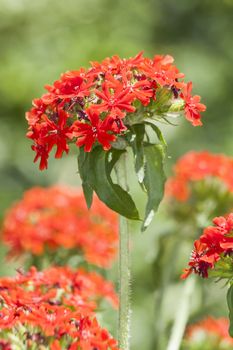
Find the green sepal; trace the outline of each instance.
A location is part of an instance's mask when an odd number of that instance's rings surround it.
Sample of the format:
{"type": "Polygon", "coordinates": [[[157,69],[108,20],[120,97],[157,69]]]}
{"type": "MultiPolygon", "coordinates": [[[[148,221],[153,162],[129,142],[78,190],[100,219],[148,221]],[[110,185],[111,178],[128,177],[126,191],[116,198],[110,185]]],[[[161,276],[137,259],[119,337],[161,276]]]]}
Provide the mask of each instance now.
{"type": "Polygon", "coordinates": [[[164,187],[166,179],[163,167],[164,159],[165,155],[164,151],[164,147],[162,145],[150,144],[145,144],[144,147],[145,161],[146,159],[145,168],[145,172],[144,183],[147,193],[148,198],[145,213],[145,217],[142,226],[142,231],[145,231],[151,222],[155,213],[156,212],[164,194],[164,187]]]}

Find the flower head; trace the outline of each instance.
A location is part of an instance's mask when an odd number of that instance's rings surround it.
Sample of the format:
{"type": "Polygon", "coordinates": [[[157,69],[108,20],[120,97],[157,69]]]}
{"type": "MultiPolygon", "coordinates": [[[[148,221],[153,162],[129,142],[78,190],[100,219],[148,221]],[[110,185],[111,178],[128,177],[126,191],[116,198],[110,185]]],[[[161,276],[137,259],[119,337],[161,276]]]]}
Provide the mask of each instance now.
{"type": "Polygon", "coordinates": [[[187,327],[187,329],[184,341],[187,350],[193,348],[193,346],[198,346],[198,349],[204,349],[208,345],[207,349],[217,349],[221,350],[225,349],[230,350],[233,344],[233,339],[228,335],[229,322],[227,318],[216,318],[209,316],[198,322],[187,327]]]}
{"type": "Polygon", "coordinates": [[[165,191],[168,207],[170,214],[181,222],[192,223],[192,227],[195,226],[202,228],[209,224],[214,216],[223,215],[233,209],[233,159],[223,154],[215,154],[205,151],[197,152],[191,151],[180,158],[174,166],[174,175],[169,178],[166,183],[165,191]]]}
{"type": "Polygon", "coordinates": [[[232,278],[233,274],[233,261],[232,257],[233,251],[233,213],[231,213],[226,217],[217,217],[213,220],[214,226],[210,226],[205,229],[199,239],[195,241],[189,264],[189,268],[185,269],[182,278],[186,278],[193,272],[199,275],[204,278],[208,277],[210,271],[213,276],[232,278]]]}
{"type": "Polygon", "coordinates": [[[38,99],[34,99],[32,109],[25,114],[30,128],[27,135],[34,142],[32,149],[36,152],[35,161],[41,158],[40,165],[41,170],[47,168],[47,160],[52,149],[56,147],[55,157],[60,158],[64,152],[69,153],[69,143],[74,143],[79,147],[84,147],[85,152],[90,152],[93,146],[100,144],[107,152],[112,146],[112,142],[116,140],[118,136],[124,136],[129,130],[129,126],[133,123],[138,123],[138,120],[134,121],[133,116],[140,116],[140,122],[149,117],[156,120],[163,119],[169,114],[184,112],[186,118],[194,125],[201,125],[201,112],[205,111],[205,106],[200,103],[200,96],[191,96],[192,82],[187,84],[183,81],[184,76],[173,63],[174,59],[170,56],[157,55],[152,59],[144,57],[141,52],[133,58],[125,59],[115,56],[105,59],[101,62],[92,62],[89,69],[81,69],[77,71],[69,71],[61,75],[61,77],[51,85],[44,86],[48,92],[38,99]],[[164,92],[167,97],[161,99],[160,95],[164,92]]]}
{"type": "Polygon", "coordinates": [[[25,253],[29,253],[35,256],[39,256],[49,251],[48,257],[54,258],[53,253],[60,249],[66,250],[68,254],[82,252],[86,260],[90,263],[103,267],[108,267],[116,256],[118,236],[117,233],[117,219],[115,213],[108,209],[95,197],[91,211],[86,208],[85,200],[81,192],[75,189],[58,186],[48,188],[42,188],[36,187],[25,192],[22,200],[15,204],[8,211],[4,219],[2,231],[3,240],[10,246],[10,255],[17,255],[25,253]]]}
{"type": "Polygon", "coordinates": [[[186,154],[179,159],[176,164],[174,168],[174,176],[167,181],[166,190],[167,195],[175,198],[179,201],[186,201],[190,194],[190,184],[196,182],[200,181],[204,179],[212,178],[216,178],[220,180],[225,186],[229,192],[233,192],[233,158],[231,158],[222,154],[213,154],[209,152],[205,151],[199,152],[191,151],[186,154]]]}
{"type": "Polygon", "coordinates": [[[104,280],[101,276],[94,273],[88,273],[83,270],[74,271],[66,267],[53,267],[40,272],[33,267],[26,273],[20,272],[15,278],[0,278],[0,298],[1,302],[0,311],[1,315],[0,322],[0,336],[4,336],[4,339],[12,341],[18,337],[20,342],[22,339],[29,348],[32,345],[41,344],[47,349],[62,349],[61,344],[67,348],[80,349],[117,350],[117,343],[109,334],[106,330],[101,328],[97,320],[94,312],[97,306],[97,300],[101,297],[105,297],[111,301],[113,305],[117,305],[117,298],[112,285],[104,280]]]}

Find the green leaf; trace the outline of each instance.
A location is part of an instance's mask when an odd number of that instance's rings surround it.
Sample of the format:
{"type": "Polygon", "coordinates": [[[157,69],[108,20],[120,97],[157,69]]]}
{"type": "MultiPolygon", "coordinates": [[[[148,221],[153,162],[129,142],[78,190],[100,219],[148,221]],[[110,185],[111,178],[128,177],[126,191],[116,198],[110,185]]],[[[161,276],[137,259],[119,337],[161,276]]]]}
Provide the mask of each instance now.
{"type": "Polygon", "coordinates": [[[85,153],[83,148],[80,148],[80,150],[78,158],[78,167],[80,176],[82,181],[82,185],[83,191],[87,206],[90,210],[92,204],[93,196],[93,190],[89,182],[88,181],[88,173],[90,170],[89,158],[89,153],[86,152],[85,153]]]}
{"type": "Polygon", "coordinates": [[[107,206],[121,215],[134,220],[139,220],[139,215],[137,209],[130,195],[118,185],[113,183],[111,176],[111,172],[114,166],[124,151],[117,150],[113,150],[113,149],[109,152],[104,151],[101,147],[95,147],[90,153],[83,155],[79,156],[79,167],[80,175],[82,179],[84,186],[89,185],[96,193],[100,200],[104,202],[107,206]]]}
{"type": "Polygon", "coordinates": [[[141,186],[142,183],[143,185],[144,173],[144,162],[145,164],[144,155],[144,148],[143,144],[145,132],[145,125],[143,124],[136,124],[131,127],[131,129],[133,133],[133,139],[131,142],[134,155],[135,159],[135,169],[138,180],[141,186]]]}
{"type": "Polygon", "coordinates": [[[119,159],[121,155],[125,152],[125,150],[113,149],[113,148],[108,152],[106,160],[107,162],[107,173],[110,174],[114,167],[116,163],[119,159]]]}
{"type": "Polygon", "coordinates": [[[161,131],[158,127],[153,121],[154,120],[147,119],[145,120],[145,124],[150,126],[154,132],[155,132],[158,139],[162,145],[166,148],[167,148],[167,144],[165,139],[161,131]]]}
{"type": "Polygon", "coordinates": [[[144,183],[147,193],[148,199],[146,207],[145,216],[144,221],[142,227],[142,232],[148,227],[152,220],[155,213],[156,212],[164,194],[164,186],[166,178],[163,167],[164,155],[164,147],[160,145],[148,144],[144,146],[145,160],[146,158],[144,183]]]}
{"type": "Polygon", "coordinates": [[[88,209],[90,209],[92,205],[93,199],[93,190],[91,186],[86,182],[85,182],[81,184],[83,185],[82,186],[84,195],[88,209]]]}
{"type": "Polygon", "coordinates": [[[232,284],[228,290],[227,295],[227,301],[229,312],[229,321],[230,319],[229,332],[230,336],[233,337],[233,286],[232,284]]]}
{"type": "Polygon", "coordinates": [[[128,145],[126,140],[125,137],[122,137],[118,136],[117,140],[111,143],[112,147],[118,150],[125,150],[128,145]]]}

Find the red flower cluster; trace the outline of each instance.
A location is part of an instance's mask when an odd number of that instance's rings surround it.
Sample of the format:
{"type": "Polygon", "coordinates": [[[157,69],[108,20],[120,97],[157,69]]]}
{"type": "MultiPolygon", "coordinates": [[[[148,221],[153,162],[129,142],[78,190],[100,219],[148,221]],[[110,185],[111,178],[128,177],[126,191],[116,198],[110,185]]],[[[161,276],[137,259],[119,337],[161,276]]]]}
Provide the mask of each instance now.
{"type": "Polygon", "coordinates": [[[212,317],[208,317],[195,324],[189,326],[187,330],[185,339],[193,344],[194,344],[196,339],[202,342],[204,346],[208,340],[213,341],[219,346],[223,345],[224,350],[229,348],[225,346],[233,346],[233,339],[229,335],[228,331],[229,325],[229,320],[226,318],[219,318],[217,319],[212,317]]]}
{"type": "Polygon", "coordinates": [[[94,312],[97,306],[96,300],[100,298],[105,297],[110,300],[113,305],[117,306],[117,297],[111,284],[95,273],[88,273],[83,270],[73,271],[67,267],[56,267],[50,268],[41,272],[32,267],[28,273],[19,272],[18,276],[14,278],[0,278],[0,298],[1,302],[0,311],[1,316],[0,321],[0,334],[3,339],[11,339],[8,335],[13,333],[16,336],[22,336],[20,329],[24,330],[23,334],[25,342],[29,348],[32,343],[47,345],[49,349],[60,349],[65,348],[71,350],[117,350],[117,343],[109,334],[106,330],[101,328],[95,316],[94,312]],[[63,347],[59,346],[63,343],[63,347]]]}
{"type": "Polygon", "coordinates": [[[60,248],[64,248],[68,250],[75,249],[76,255],[79,248],[82,252],[86,260],[101,267],[108,267],[114,259],[117,251],[118,238],[117,229],[117,218],[115,213],[110,210],[95,197],[91,212],[86,208],[86,204],[82,193],[76,189],[57,186],[49,188],[42,188],[36,187],[31,189],[24,193],[23,199],[17,203],[9,210],[4,219],[2,233],[3,239],[10,247],[10,255],[17,255],[28,252],[34,255],[43,255],[48,248],[50,252],[60,248]]]}
{"type": "MultiPolygon", "coordinates": [[[[200,103],[200,96],[191,96],[192,82],[186,84],[183,80],[184,74],[180,72],[173,63],[174,59],[170,55],[162,56],[157,55],[153,59],[145,58],[140,52],[135,58],[122,59],[117,56],[107,58],[100,63],[92,62],[90,68],[66,72],[51,86],[44,86],[48,92],[38,99],[33,100],[33,106],[26,116],[29,126],[28,137],[34,141],[32,148],[36,153],[35,162],[40,158],[40,170],[46,169],[49,154],[53,147],[56,146],[55,158],[60,158],[64,152],[68,154],[70,142],[75,142],[78,147],[84,146],[85,152],[90,152],[96,142],[102,145],[104,150],[110,150],[111,142],[116,140],[117,136],[124,133],[127,129],[127,116],[129,120],[132,114],[143,108],[145,112],[149,112],[151,104],[156,101],[158,91],[164,90],[170,93],[171,103],[181,100],[179,111],[184,110],[186,118],[194,125],[202,125],[200,112],[205,111],[205,106],[200,103]]],[[[160,114],[155,109],[154,114],[160,114]]]]}
{"type": "Polygon", "coordinates": [[[226,217],[217,217],[213,220],[214,226],[210,226],[205,229],[203,233],[199,239],[195,241],[189,264],[189,268],[184,270],[184,273],[181,277],[185,279],[193,272],[199,275],[204,278],[208,277],[208,273],[210,269],[214,269],[217,262],[224,258],[232,255],[233,251],[233,212],[226,217]]]}
{"type": "Polygon", "coordinates": [[[212,177],[218,178],[222,183],[224,183],[228,190],[233,193],[233,158],[231,158],[221,154],[212,154],[206,151],[200,152],[191,151],[193,152],[189,152],[179,159],[174,168],[175,175],[168,180],[166,184],[166,195],[175,198],[179,201],[185,201],[189,198],[190,194],[189,183],[198,181],[212,177]]]}

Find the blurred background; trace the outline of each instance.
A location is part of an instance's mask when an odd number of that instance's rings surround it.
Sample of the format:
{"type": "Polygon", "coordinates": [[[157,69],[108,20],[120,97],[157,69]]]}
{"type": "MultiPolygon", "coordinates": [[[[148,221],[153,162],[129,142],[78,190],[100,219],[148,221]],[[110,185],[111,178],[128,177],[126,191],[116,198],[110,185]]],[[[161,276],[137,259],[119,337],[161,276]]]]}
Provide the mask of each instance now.
{"type": "MultiPolygon", "coordinates": [[[[233,50],[232,40],[233,32],[233,0],[214,1],[210,0],[175,1],[171,0],[117,0],[113,1],[101,0],[68,0],[64,1],[48,0],[33,1],[29,0],[0,0],[0,218],[2,218],[6,209],[21,196],[24,190],[36,185],[45,186],[56,183],[79,185],[75,149],[69,156],[59,160],[50,159],[48,171],[40,172],[37,165],[33,164],[34,155],[30,148],[30,142],[25,136],[27,127],[24,117],[24,112],[30,108],[32,99],[44,93],[43,86],[51,83],[58,78],[61,72],[88,66],[89,61],[100,60],[115,54],[124,57],[133,56],[140,51],[151,57],[155,54],[169,54],[173,56],[179,69],[186,74],[186,78],[193,81],[194,92],[202,96],[202,100],[207,106],[207,110],[203,117],[204,126],[193,128],[186,120],[178,120],[179,127],[162,126],[168,142],[167,175],[178,157],[189,150],[206,150],[233,155],[233,109],[232,98],[233,76],[232,72],[233,50]]],[[[156,340],[159,327],[169,327],[177,307],[183,283],[179,281],[179,273],[185,265],[190,253],[190,248],[182,240],[178,243],[181,247],[174,262],[170,262],[168,249],[164,260],[164,243],[162,238],[169,230],[169,243],[176,239],[162,204],[160,211],[157,215],[151,228],[142,235],[137,225],[132,227],[132,350],[164,350],[163,345],[158,345],[156,340]],[[162,292],[165,296],[163,310],[158,310],[158,305],[162,266],[165,259],[164,265],[174,269],[172,280],[168,280],[162,292]]],[[[219,316],[227,316],[224,296],[223,285],[205,282],[205,287],[208,292],[205,303],[198,293],[193,293],[191,318],[210,313],[219,316]]],[[[14,267],[4,261],[4,247],[0,247],[1,257],[0,274],[4,275],[13,271],[14,267]]],[[[132,187],[137,200],[141,200],[137,186],[132,187]]],[[[108,327],[115,333],[114,321],[108,327]]]]}

